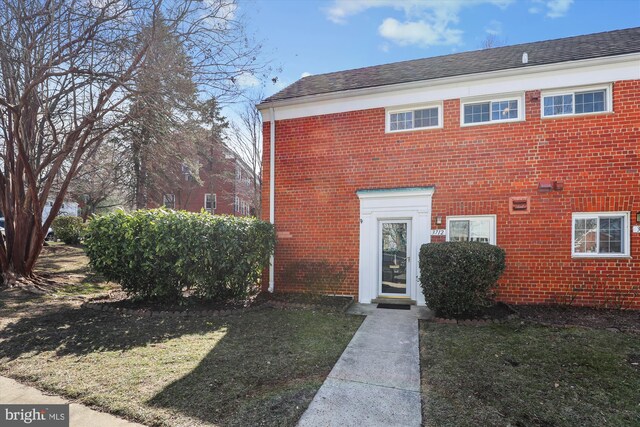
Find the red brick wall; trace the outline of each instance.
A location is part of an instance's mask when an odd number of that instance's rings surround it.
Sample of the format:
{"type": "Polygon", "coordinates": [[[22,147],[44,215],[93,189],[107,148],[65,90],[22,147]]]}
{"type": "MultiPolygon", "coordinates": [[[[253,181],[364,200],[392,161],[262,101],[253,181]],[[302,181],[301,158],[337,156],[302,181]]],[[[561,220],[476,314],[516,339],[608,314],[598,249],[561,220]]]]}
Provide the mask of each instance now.
{"type": "MultiPolygon", "coordinates": [[[[179,172],[173,173],[180,178],[179,182],[173,182],[171,188],[163,189],[162,193],[154,194],[148,207],[156,207],[162,205],[163,194],[175,194],[175,209],[199,212],[204,208],[204,197],[205,193],[216,194],[217,205],[214,213],[239,216],[243,215],[241,211],[233,209],[236,195],[241,200],[253,207],[254,203],[254,192],[252,184],[243,179],[238,179],[237,169],[242,168],[235,158],[227,158],[223,151],[215,151],[205,158],[204,156],[200,159],[202,166],[199,171],[200,183],[193,180],[188,180],[179,172]]],[[[247,177],[248,173],[243,167],[242,176],[247,177]]]]}
{"type": "MultiPolygon", "coordinates": [[[[275,218],[279,238],[275,258],[277,291],[303,290],[289,282],[283,273],[289,263],[301,260],[326,260],[337,267],[352,266],[341,289],[341,293],[358,296],[359,223],[359,201],[355,193],[359,189],[434,186],[432,228],[445,228],[447,215],[497,214],[497,244],[507,251],[507,267],[499,287],[499,298],[510,303],[552,303],[574,298],[577,305],[614,305],[622,299],[625,305],[640,308],[640,234],[631,234],[631,259],[575,259],[571,257],[572,212],[605,211],[631,211],[631,226],[636,224],[635,215],[640,209],[640,81],[620,81],[613,84],[614,113],[540,120],[540,91],[528,91],[525,96],[526,122],[460,127],[460,107],[458,99],[444,100],[444,128],[440,129],[385,134],[385,109],[374,109],[280,121],[276,123],[276,173],[275,218]],[[530,196],[530,214],[509,214],[509,197],[530,196]],[[543,180],[564,182],[563,191],[538,192],[538,183],[543,180]],[[435,216],[443,216],[443,226],[435,225],[435,216]]],[[[263,218],[269,218],[269,124],[264,125],[264,149],[263,218]]]]}

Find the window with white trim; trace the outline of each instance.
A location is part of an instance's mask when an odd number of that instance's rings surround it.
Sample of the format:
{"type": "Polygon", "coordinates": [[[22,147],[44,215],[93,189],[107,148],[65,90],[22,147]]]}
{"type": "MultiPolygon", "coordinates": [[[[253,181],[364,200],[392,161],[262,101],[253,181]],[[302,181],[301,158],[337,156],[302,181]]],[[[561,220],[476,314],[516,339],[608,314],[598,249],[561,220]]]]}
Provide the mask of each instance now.
{"type": "Polygon", "coordinates": [[[547,92],[542,92],[542,117],[550,117],[574,115],[611,112],[611,99],[610,86],[606,87],[584,88],[581,89],[547,92]]]}
{"type": "Polygon", "coordinates": [[[496,215],[476,215],[472,216],[447,216],[447,241],[456,242],[468,242],[468,241],[489,243],[495,245],[496,243],[496,215]]]}
{"type": "Polygon", "coordinates": [[[234,201],[234,212],[239,212],[240,208],[240,200],[238,196],[235,196],[234,201]]]}
{"type": "Polygon", "coordinates": [[[461,102],[461,125],[467,125],[486,124],[486,123],[510,121],[518,121],[523,119],[523,104],[521,96],[517,96],[500,99],[472,100],[461,102]]]}
{"type": "Polygon", "coordinates": [[[435,105],[399,110],[391,110],[387,111],[387,132],[394,132],[442,127],[442,120],[441,113],[443,108],[439,105],[435,105]]]}
{"type": "Polygon", "coordinates": [[[175,209],[175,195],[173,194],[164,194],[163,197],[163,206],[166,208],[171,209],[175,209]]]}
{"type": "Polygon", "coordinates": [[[217,207],[217,198],[216,194],[206,193],[204,196],[204,207],[207,212],[213,212],[217,207]]]}
{"type": "Polygon", "coordinates": [[[572,256],[577,257],[622,257],[629,256],[630,252],[629,239],[629,212],[602,212],[598,213],[573,213],[572,238],[572,256]]]}

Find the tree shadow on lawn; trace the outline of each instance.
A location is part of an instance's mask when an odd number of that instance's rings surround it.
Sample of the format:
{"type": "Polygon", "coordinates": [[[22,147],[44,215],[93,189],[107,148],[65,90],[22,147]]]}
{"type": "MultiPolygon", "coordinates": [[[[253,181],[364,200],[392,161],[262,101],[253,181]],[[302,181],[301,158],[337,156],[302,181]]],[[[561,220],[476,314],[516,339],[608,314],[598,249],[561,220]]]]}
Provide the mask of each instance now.
{"type": "MultiPolygon", "coordinates": [[[[359,325],[362,319],[336,314],[326,314],[303,311],[296,312],[267,309],[263,311],[225,318],[141,318],[74,308],[18,320],[0,331],[0,359],[14,360],[26,355],[26,364],[39,353],[54,352],[58,357],[79,356],[108,351],[123,351],[118,361],[107,360],[101,369],[112,369],[108,374],[127,390],[117,395],[111,383],[101,384],[102,392],[87,385],[81,393],[102,406],[107,399],[95,399],[98,394],[111,395],[112,402],[105,409],[156,425],[198,425],[211,423],[224,426],[247,425],[295,425],[359,325]],[[127,351],[149,346],[146,358],[154,358],[153,365],[146,367],[142,387],[137,377],[128,388],[126,378],[134,374],[127,367],[127,351]],[[209,337],[197,338],[213,331],[224,335],[216,341],[209,337]],[[166,348],[163,343],[184,335],[191,335],[166,348]],[[190,354],[193,362],[183,362],[190,354]]],[[[72,381],[83,381],[80,373],[72,381]]],[[[93,381],[102,381],[84,373],[93,381]]]]}
{"type": "Polygon", "coordinates": [[[54,351],[57,356],[82,355],[102,351],[117,350],[121,351],[169,340],[185,334],[204,333],[207,329],[204,324],[179,322],[173,319],[147,319],[143,321],[133,316],[122,316],[74,307],[64,307],[59,310],[39,315],[21,318],[0,330],[0,358],[14,360],[25,354],[35,354],[54,351]],[[120,319],[113,319],[116,315],[120,319]]]}

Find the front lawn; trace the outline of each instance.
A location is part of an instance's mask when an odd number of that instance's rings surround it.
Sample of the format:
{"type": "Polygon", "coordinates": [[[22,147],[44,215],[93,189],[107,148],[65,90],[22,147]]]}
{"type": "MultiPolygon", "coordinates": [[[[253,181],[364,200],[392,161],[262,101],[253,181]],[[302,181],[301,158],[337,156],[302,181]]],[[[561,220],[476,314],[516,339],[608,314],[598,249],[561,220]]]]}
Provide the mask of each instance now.
{"type": "Polygon", "coordinates": [[[0,374],[33,383],[39,388],[55,392],[147,424],[173,426],[218,425],[295,425],[361,322],[358,317],[309,311],[285,311],[270,309],[224,318],[144,318],[99,312],[71,307],[35,317],[24,317],[0,330],[0,374]]]}
{"type": "Polygon", "coordinates": [[[640,426],[640,334],[628,333],[577,327],[549,327],[520,322],[480,327],[437,324],[422,322],[420,330],[423,406],[423,424],[428,426],[640,426]]]}
{"type": "Polygon", "coordinates": [[[0,291],[0,373],[43,389],[149,425],[168,426],[222,426],[295,425],[362,321],[361,317],[314,311],[285,311],[269,308],[226,317],[199,315],[191,317],[141,317],[79,308],[82,298],[118,288],[90,274],[82,248],[59,246],[45,249],[39,265],[39,272],[58,284],[54,286],[55,292],[46,296],[29,296],[15,290],[0,291]]]}

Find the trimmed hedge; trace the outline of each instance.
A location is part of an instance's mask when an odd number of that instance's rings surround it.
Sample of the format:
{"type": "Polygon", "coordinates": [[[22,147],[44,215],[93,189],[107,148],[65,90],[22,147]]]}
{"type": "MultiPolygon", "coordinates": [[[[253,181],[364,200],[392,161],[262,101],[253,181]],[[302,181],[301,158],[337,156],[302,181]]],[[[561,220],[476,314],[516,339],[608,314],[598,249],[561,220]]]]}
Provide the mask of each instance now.
{"type": "Polygon", "coordinates": [[[493,290],[505,267],[505,253],[503,249],[487,243],[471,242],[447,242],[445,243],[430,243],[422,246],[420,252],[420,278],[427,305],[441,317],[450,317],[457,318],[476,315],[483,307],[491,306],[493,300],[493,290]]]}
{"type": "Polygon", "coordinates": [[[67,216],[57,216],[52,223],[52,228],[53,228],[55,237],[67,244],[76,244],[80,243],[86,228],[86,225],[81,217],[67,216]]]}
{"type": "Polygon", "coordinates": [[[212,300],[223,300],[246,297],[260,278],[263,267],[267,264],[275,246],[275,232],[272,224],[253,218],[247,218],[155,209],[134,211],[130,213],[119,211],[93,219],[89,224],[85,242],[92,267],[107,279],[119,283],[127,293],[145,299],[175,300],[180,298],[186,290],[202,298],[212,300]]]}

